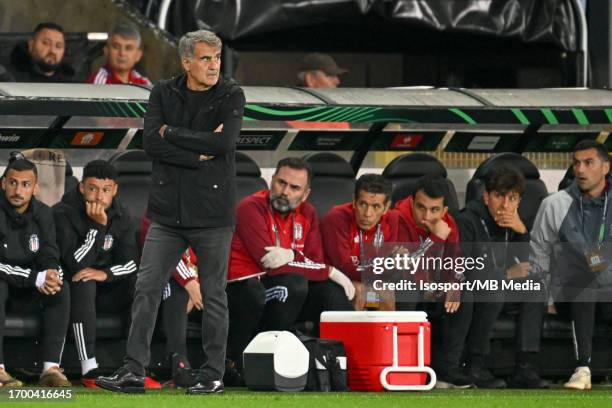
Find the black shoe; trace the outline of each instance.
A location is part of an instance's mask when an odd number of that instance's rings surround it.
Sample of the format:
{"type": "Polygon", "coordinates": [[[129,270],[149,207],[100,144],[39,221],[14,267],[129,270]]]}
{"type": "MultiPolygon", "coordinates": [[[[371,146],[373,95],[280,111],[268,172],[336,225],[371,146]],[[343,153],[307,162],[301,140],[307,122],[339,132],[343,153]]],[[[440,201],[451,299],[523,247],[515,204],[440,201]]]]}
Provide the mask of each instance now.
{"type": "Polygon", "coordinates": [[[450,370],[439,370],[437,373],[437,380],[434,388],[443,389],[458,389],[469,388],[473,387],[472,380],[462,372],[458,369],[454,369],[450,370]]]}
{"type": "Polygon", "coordinates": [[[522,364],[517,367],[513,376],[508,379],[508,386],[512,388],[535,389],[545,389],[550,388],[550,383],[540,377],[535,369],[532,365],[528,364],[522,364]]]}
{"type": "Polygon", "coordinates": [[[507,384],[503,379],[495,378],[492,374],[486,367],[478,365],[467,366],[467,374],[473,384],[478,388],[493,389],[497,389],[506,388],[507,384]]]}
{"type": "Polygon", "coordinates": [[[199,382],[195,385],[187,389],[187,394],[193,395],[204,394],[219,394],[224,392],[224,386],[223,381],[219,380],[213,380],[211,381],[205,381],[199,382]]]}
{"type": "Polygon", "coordinates": [[[101,376],[96,379],[96,385],[104,389],[117,392],[132,393],[145,393],[145,380],[144,376],[140,376],[133,373],[126,367],[122,367],[110,376],[107,377],[101,376]]]}
{"type": "Polygon", "coordinates": [[[244,386],[244,383],[242,375],[236,363],[232,360],[226,358],[225,365],[225,373],[223,378],[223,382],[230,387],[235,387],[244,386]]]}
{"type": "Polygon", "coordinates": [[[191,366],[187,357],[181,354],[177,353],[172,353],[169,357],[172,369],[172,374],[175,375],[178,370],[189,369],[191,369],[191,366]]]}

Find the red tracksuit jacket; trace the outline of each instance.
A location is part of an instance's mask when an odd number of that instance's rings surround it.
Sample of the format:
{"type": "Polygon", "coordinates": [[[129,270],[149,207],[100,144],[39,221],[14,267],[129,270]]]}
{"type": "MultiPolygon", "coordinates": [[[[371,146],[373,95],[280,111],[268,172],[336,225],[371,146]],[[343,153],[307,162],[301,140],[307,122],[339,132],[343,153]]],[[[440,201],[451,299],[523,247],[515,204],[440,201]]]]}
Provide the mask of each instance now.
{"type": "MultiPolygon", "coordinates": [[[[446,240],[443,240],[434,234],[432,234],[417,224],[413,216],[412,210],[413,204],[413,195],[397,202],[395,207],[399,212],[404,221],[400,226],[398,233],[398,240],[401,242],[419,242],[429,237],[436,245],[428,250],[428,255],[432,256],[455,257],[461,256],[459,241],[459,234],[457,224],[451,215],[447,213],[443,218],[452,230],[446,240]],[[433,252],[439,252],[441,244],[450,244],[444,246],[444,254],[434,254],[433,252]]],[[[454,272],[448,274],[447,278],[450,281],[457,281],[454,272]]],[[[422,278],[422,273],[417,272],[417,279],[422,278]]]]}
{"type": "Polygon", "coordinates": [[[310,203],[303,203],[285,218],[279,213],[272,210],[269,200],[269,190],[262,190],[241,200],[236,209],[237,222],[231,245],[231,250],[228,274],[228,282],[240,280],[265,274],[275,275],[289,273],[300,273],[309,280],[320,281],[327,279],[329,275],[329,267],[323,263],[323,253],[316,211],[310,203]],[[281,247],[294,250],[294,261],[275,269],[265,270],[260,262],[261,258],[266,254],[265,247],[276,246],[277,242],[277,236],[281,247]]]}
{"type": "MultiPolygon", "coordinates": [[[[356,221],[352,203],[349,202],[332,208],[321,220],[321,232],[325,257],[325,262],[337,268],[354,281],[361,281],[361,277],[357,269],[360,263],[361,253],[360,233],[356,221]]],[[[378,224],[367,231],[362,231],[363,244],[371,244],[374,240],[379,227],[383,237],[383,243],[391,243],[398,242],[398,232],[400,220],[400,215],[396,210],[390,209],[383,216],[378,224]]]]}

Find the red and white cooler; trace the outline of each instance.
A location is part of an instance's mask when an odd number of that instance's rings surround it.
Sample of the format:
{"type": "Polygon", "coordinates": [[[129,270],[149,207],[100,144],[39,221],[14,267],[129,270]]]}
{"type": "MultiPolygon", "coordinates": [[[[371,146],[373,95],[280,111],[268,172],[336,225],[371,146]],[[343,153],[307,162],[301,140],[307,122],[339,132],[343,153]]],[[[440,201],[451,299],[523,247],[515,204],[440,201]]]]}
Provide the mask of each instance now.
{"type": "Polygon", "coordinates": [[[371,391],[384,391],[431,390],[436,382],[436,373],[428,366],[430,362],[430,325],[425,312],[392,312],[365,311],[361,312],[325,312],[321,314],[320,333],[321,338],[343,341],[347,357],[348,383],[350,390],[371,391]]]}

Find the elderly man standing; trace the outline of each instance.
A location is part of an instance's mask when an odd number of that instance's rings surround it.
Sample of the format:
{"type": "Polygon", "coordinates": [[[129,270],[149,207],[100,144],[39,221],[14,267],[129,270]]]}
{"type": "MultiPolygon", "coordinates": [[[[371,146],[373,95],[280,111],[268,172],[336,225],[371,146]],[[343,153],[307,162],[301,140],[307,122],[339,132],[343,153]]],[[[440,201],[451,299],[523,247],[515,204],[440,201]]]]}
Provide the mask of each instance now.
{"type": "Polygon", "coordinates": [[[185,74],[159,83],[152,90],[144,125],[144,148],[153,158],[152,186],[148,206],[148,214],[152,222],[144,246],[132,309],[132,323],[127,343],[127,353],[124,366],[108,377],[98,377],[96,384],[107,390],[137,393],[144,393],[144,371],[150,360],[150,343],[163,290],[185,250],[191,246],[197,256],[200,273],[201,293],[204,305],[202,324],[204,361],[195,384],[186,391],[191,394],[219,393],[225,391],[222,379],[224,373],[228,322],[227,299],[225,291],[227,270],[232,232],[235,221],[235,155],[236,141],[241,128],[245,99],[243,91],[234,81],[220,78],[221,40],[212,32],[200,30],[183,35],[179,43],[179,53],[185,74]]]}

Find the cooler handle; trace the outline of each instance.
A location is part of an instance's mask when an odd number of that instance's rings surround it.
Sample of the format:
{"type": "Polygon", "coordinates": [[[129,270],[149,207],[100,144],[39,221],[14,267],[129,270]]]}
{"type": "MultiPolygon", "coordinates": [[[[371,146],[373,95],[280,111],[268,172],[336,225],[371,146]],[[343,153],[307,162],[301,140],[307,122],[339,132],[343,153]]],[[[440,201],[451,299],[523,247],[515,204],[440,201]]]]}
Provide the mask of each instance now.
{"type": "Polygon", "coordinates": [[[433,369],[424,365],[424,329],[421,325],[419,329],[418,338],[418,353],[417,357],[418,361],[418,366],[399,366],[398,349],[398,339],[397,326],[393,326],[393,365],[383,369],[380,374],[380,382],[386,390],[393,391],[431,390],[435,386],[437,379],[436,375],[433,369]],[[430,380],[428,384],[422,385],[392,385],[387,382],[387,375],[392,372],[412,372],[429,374],[430,380]]]}

